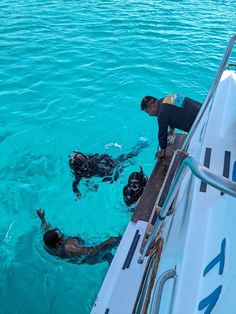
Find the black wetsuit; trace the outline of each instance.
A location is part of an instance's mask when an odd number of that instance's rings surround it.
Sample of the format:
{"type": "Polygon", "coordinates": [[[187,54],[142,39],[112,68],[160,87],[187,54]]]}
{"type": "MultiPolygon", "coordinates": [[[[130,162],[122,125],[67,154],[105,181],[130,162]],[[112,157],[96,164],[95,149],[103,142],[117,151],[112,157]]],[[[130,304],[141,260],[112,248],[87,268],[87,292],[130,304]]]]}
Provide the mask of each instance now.
{"type": "Polygon", "coordinates": [[[83,177],[88,179],[94,176],[103,178],[102,182],[108,181],[111,183],[117,180],[124,167],[123,164],[126,160],[130,159],[138,155],[141,150],[149,145],[147,141],[140,141],[133,149],[129,154],[121,154],[118,158],[114,159],[107,154],[102,154],[84,155],[87,159],[89,164],[89,168],[85,170],[81,170],[81,168],[76,166],[76,164],[72,164],[69,160],[69,165],[73,172],[75,179],[72,185],[73,190],[76,194],[80,193],[77,186],[83,177]]]}
{"type": "MultiPolygon", "coordinates": [[[[109,155],[105,154],[102,155],[96,154],[92,155],[87,155],[86,157],[88,158],[89,162],[89,168],[85,170],[81,170],[80,168],[72,167],[70,166],[73,171],[73,172],[75,179],[72,184],[73,192],[78,193],[79,193],[79,190],[77,186],[83,177],[88,179],[94,176],[96,177],[100,177],[104,178],[103,181],[108,181],[112,182],[113,178],[112,177],[114,170],[118,165],[117,162],[112,159],[109,155]]],[[[114,178],[115,181],[118,177],[118,175],[117,174],[114,178]]]]}
{"type": "Polygon", "coordinates": [[[167,142],[168,126],[173,129],[176,128],[186,132],[190,132],[189,131],[200,109],[202,104],[190,98],[181,96],[182,95],[174,94],[158,100],[158,125],[159,127],[158,138],[161,149],[165,149],[167,146],[167,142]]]}

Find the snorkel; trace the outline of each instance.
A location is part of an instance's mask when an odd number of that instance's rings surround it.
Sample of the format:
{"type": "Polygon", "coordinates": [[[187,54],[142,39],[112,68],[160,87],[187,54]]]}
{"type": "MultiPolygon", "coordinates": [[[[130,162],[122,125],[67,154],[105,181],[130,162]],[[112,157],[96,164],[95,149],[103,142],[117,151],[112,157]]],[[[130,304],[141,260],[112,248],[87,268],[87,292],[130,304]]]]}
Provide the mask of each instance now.
{"type": "Polygon", "coordinates": [[[143,165],[139,165],[140,171],[139,173],[143,176],[141,177],[144,177],[144,174],[142,166],[143,165]]]}

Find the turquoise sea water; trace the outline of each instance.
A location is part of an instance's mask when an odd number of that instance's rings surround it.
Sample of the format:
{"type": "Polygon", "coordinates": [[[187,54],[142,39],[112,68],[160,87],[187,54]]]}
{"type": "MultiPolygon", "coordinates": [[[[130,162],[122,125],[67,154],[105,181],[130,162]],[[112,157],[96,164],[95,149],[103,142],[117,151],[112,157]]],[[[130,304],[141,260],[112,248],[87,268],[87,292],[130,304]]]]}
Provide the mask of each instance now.
{"type": "Polygon", "coordinates": [[[36,207],[45,208],[47,220],[68,235],[81,235],[88,244],[97,244],[109,236],[124,232],[131,215],[122,202],[122,188],[130,172],[136,170],[141,163],[148,176],[153,168],[156,145],[156,120],[145,115],[140,109],[140,101],[145,94],[159,97],[175,92],[203,101],[215,75],[229,39],[236,31],[236,1],[202,1],[159,1],[135,0],[125,1],[33,0],[29,2],[21,0],[2,0],[0,7],[0,146],[1,153],[0,170],[0,213],[1,217],[0,232],[1,253],[0,258],[0,312],[4,314],[55,313],[60,314],[89,313],[108,268],[106,263],[91,266],[70,264],[47,254],[43,247],[39,221],[36,215],[36,207]],[[83,186],[83,198],[76,201],[71,189],[72,176],[68,166],[68,155],[74,150],[78,149],[86,153],[107,153],[113,156],[128,152],[137,142],[140,137],[144,137],[150,141],[150,146],[146,149],[126,167],[119,180],[113,184],[101,183],[97,192],[83,186]],[[111,143],[119,143],[121,149],[107,145],[111,143]]]}

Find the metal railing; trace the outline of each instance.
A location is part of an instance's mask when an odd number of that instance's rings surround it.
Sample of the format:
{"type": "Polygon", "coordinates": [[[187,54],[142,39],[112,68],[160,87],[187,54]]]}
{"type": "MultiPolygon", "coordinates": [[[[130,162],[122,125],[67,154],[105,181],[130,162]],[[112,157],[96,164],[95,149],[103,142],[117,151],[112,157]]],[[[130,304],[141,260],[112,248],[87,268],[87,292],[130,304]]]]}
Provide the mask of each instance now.
{"type": "Polygon", "coordinates": [[[208,106],[213,95],[214,94],[219,83],[223,72],[226,68],[229,57],[235,43],[236,39],[236,33],[230,40],[228,44],[223,58],[220,66],[218,70],[212,85],[204,102],[192,126],[190,131],[187,136],[182,146],[181,150],[186,151],[187,151],[189,145],[192,138],[194,134],[203,115],[208,107],[208,106]]]}
{"type": "Polygon", "coordinates": [[[162,223],[165,218],[172,203],[188,170],[190,169],[192,173],[202,181],[219,190],[231,196],[236,197],[236,183],[222,176],[216,174],[211,171],[206,167],[202,165],[193,158],[191,157],[186,157],[182,162],[174,179],[171,186],[157,220],[145,246],[142,254],[139,259],[139,263],[142,263],[146,254],[147,250],[148,250],[150,245],[154,239],[162,223]]]}
{"type": "Polygon", "coordinates": [[[160,309],[161,300],[163,289],[165,284],[169,279],[177,277],[176,276],[176,269],[170,269],[162,274],[159,278],[154,288],[154,297],[152,301],[150,309],[150,313],[153,313],[151,312],[158,314],[160,309]]]}

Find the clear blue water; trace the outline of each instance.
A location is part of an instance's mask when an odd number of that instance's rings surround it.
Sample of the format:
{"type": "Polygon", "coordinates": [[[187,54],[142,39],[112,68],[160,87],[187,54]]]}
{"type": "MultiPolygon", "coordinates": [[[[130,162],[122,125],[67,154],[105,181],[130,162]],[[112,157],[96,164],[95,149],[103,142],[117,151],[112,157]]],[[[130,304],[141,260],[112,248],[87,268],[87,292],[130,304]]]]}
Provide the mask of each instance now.
{"type": "Polygon", "coordinates": [[[60,314],[89,313],[108,268],[106,263],[91,266],[70,264],[47,254],[43,247],[39,221],[36,215],[36,207],[45,208],[47,219],[53,226],[57,226],[68,235],[80,234],[90,244],[100,242],[109,236],[124,232],[131,215],[124,205],[122,199],[122,188],[127,179],[128,174],[142,164],[145,171],[149,176],[153,166],[156,147],[156,120],[147,116],[140,111],[140,100],[147,94],[158,97],[175,92],[203,101],[212,82],[228,41],[236,30],[236,1],[211,0],[163,1],[132,0],[128,1],[96,0],[81,1],[77,0],[34,0],[30,1],[16,0],[2,0],[0,7],[0,145],[1,152],[0,171],[0,213],[1,217],[0,234],[1,253],[0,258],[0,305],[2,314],[56,313],[60,314]],[[125,170],[115,184],[101,183],[97,193],[83,186],[83,198],[77,202],[71,190],[72,177],[68,167],[68,154],[77,149],[89,153],[108,153],[113,156],[128,152],[141,136],[147,138],[151,144],[125,170]],[[108,143],[119,143],[122,148],[105,148],[108,143]]]}

